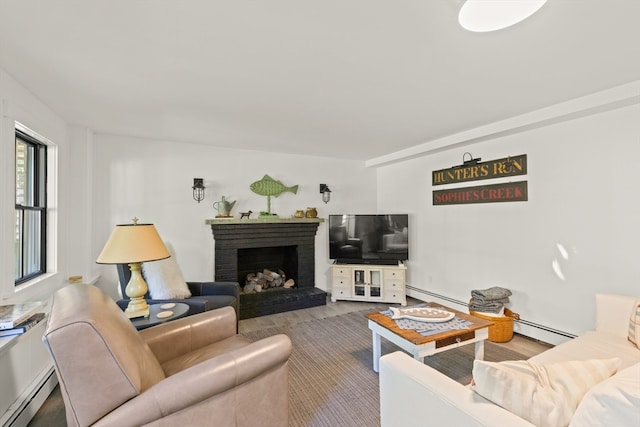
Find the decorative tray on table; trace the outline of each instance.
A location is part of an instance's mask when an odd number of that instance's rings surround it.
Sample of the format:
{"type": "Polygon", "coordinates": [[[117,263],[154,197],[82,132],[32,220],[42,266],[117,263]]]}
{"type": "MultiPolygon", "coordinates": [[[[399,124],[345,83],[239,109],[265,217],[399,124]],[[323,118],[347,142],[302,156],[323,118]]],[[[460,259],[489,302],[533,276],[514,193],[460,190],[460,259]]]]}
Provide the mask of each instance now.
{"type": "Polygon", "coordinates": [[[430,307],[417,307],[401,308],[389,307],[392,314],[391,318],[395,320],[404,318],[424,322],[445,322],[454,318],[456,314],[442,309],[430,307]]]}

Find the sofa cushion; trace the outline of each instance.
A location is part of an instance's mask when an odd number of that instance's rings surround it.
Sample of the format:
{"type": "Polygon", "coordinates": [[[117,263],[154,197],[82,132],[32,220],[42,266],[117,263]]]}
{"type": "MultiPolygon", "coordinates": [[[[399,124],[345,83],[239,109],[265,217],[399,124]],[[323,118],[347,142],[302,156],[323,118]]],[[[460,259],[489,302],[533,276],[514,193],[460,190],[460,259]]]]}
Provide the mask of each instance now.
{"type": "Polygon", "coordinates": [[[640,298],[635,300],[629,321],[628,334],[628,340],[632,342],[636,347],[640,348],[640,298]]]}
{"type": "Polygon", "coordinates": [[[475,359],[473,369],[474,389],[477,393],[537,426],[564,426],[568,425],[579,402],[591,387],[608,378],[616,372],[620,364],[618,357],[611,359],[601,359],[559,362],[541,365],[526,361],[488,362],[475,359]]]}
{"type": "Polygon", "coordinates": [[[589,426],[593,427],[624,426],[640,425],[640,363],[639,363],[617,373],[617,374],[593,387],[582,399],[571,421],[570,427],[589,426]]]}
{"type": "Polygon", "coordinates": [[[621,359],[621,364],[620,369],[626,368],[640,362],[640,351],[632,343],[627,340],[625,330],[623,336],[606,332],[588,331],[577,337],[569,340],[537,355],[530,358],[529,361],[538,364],[544,364],[572,360],[605,359],[613,357],[617,357],[621,359]]]}
{"type": "Polygon", "coordinates": [[[161,260],[142,263],[142,269],[143,275],[147,283],[151,298],[160,300],[165,299],[184,299],[192,296],[175,259],[172,255],[171,257],[161,260]]]}

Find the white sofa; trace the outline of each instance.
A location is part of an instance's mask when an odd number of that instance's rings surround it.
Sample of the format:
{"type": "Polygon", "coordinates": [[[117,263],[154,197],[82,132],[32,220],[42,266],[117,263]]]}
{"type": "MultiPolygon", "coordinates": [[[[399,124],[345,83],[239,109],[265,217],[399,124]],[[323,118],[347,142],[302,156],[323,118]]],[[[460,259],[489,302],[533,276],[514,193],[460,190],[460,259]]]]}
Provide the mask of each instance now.
{"type": "MultiPolygon", "coordinates": [[[[596,298],[595,329],[567,342],[563,343],[529,359],[532,363],[543,364],[574,360],[605,359],[616,357],[621,359],[620,367],[614,376],[593,387],[580,403],[571,422],[570,426],[595,425],[640,426],[640,349],[628,341],[629,319],[636,298],[627,296],[598,294],[596,298]],[[613,381],[626,381],[625,391],[621,393],[613,381]],[[610,393],[612,397],[602,404],[602,393],[610,393]]],[[[403,352],[395,352],[383,356],[380,360],[380,393],[381,427],[442,426],[533,426],[533,424],[480,396],[471,387],[460,384],[427,365],[418,362],[403,352]]]]}

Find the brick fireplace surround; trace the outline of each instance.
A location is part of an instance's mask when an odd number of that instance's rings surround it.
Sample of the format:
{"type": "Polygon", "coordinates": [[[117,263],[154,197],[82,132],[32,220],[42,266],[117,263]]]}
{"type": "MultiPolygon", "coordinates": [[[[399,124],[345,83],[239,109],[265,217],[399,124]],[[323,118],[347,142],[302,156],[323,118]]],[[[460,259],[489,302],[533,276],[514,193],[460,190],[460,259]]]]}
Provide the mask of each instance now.
{"type": "Polygon", "coordinates": [[[289,289],[277,288],[258,293],[242,294],[240,298],[240,319],[244,319],[326,304],[326,292],[315,287],[315,237],[319,223],[325,220],[317,218],[292,219],[210,219],[205,222],[211,226],[214,240],[215,266],[215,281],[238,281],[243,287],[247,273],[255,269],[284,267],[287,277],[295,280],[295,287],[289,289]],[[283,265],[270,265],[280,258],[283,265]],[[261,262],[269,263],[261,266],[261,262]]]}

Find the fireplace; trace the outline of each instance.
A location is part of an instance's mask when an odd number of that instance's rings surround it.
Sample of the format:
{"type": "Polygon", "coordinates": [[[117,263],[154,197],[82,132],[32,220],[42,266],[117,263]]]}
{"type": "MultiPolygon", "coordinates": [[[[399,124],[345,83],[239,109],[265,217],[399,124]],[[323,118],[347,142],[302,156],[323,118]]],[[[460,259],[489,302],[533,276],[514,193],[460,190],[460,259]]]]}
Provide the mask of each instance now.
{"type": "Polygon", "coordinates": [[[238,249],[237,256],[238,260],[237,265],[239,283],[243,286],[244,280],[248,275],[260,272],[265,268],[274,271],[281,271],[285,273],[287,279],[292,279],[297,285],[298,279],[298,258],[296,245],[290,245],[288,246],[277,246],[254,248],[242,248],[238,249]]]}
{"type": "Polygon", "coordinates": [[[264,269],[282,269],[288,278],[293,279],[295,283],[291,288],[275,288],[260,292],[240,295],[240,319],[252,318],[270,314],[326,304],[326,292],[315,287],[315,237],[319,223],[324,219],[276,219],[214,219],[205,221],[211,225],[214,239],[215,265],[215,281],[234,281],[244,285],[247,274],[264,269]]]}

